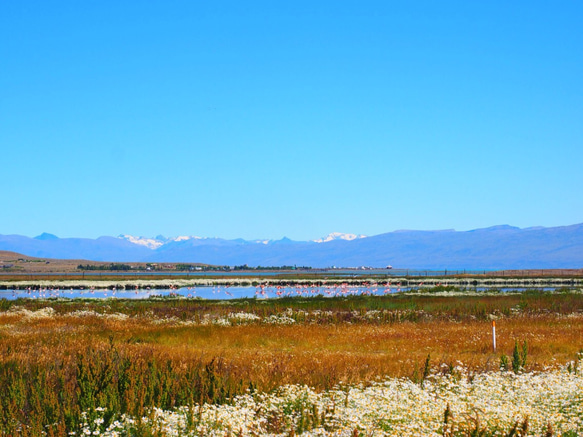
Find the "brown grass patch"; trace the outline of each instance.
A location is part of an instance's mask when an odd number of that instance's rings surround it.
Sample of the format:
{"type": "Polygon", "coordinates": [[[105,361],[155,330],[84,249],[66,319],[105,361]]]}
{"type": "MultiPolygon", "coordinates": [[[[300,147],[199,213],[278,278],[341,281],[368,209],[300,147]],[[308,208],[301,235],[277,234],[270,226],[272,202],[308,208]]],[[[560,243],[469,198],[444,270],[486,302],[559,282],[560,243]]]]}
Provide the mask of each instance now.
{"type": "MultiPolygon", "coordinates": [[[[428,356],[434,371],[446,371],[461,362],[474,372],[499,369],[501,354],[511,356],[515,343],[528,345],[527,370],[537,370],[571,361],[583,347],[583,297],[575,293],[553,296],[502,296],[474,299],[421,297],[398,300],[328,300],[308,302],[313,308],[294,313],[299,322],[289,325],[270,324],[262,321],[230,326],[200,323],[204,316],[223,317],[242,308],[222,304],[214,307],[206,302],[172,302],[151,304],[131,302],[81,304],[77,302],[67,307],[63,302],[30,302],[0,314],[0,382],[5,391],[0,398],[0,432],[18,435],[16,423],[28,424],[31,436],[50,422],[60,424],[54,430],[55,436],[79,429],[80,413],[102,405],[113,411],[140,416],[151,406],[166,408],[202,402],[224,402],[248,389],[269,391],[283,384],[306,384],[321,391],[342,383],[368,382],[386,376],[420,379],[428,356]],[[491,320],[497,314],[497,352],[492,351],[491,320]],[[368,316],[367,304],[384,311],[378,318],[368,316]],[[322,319],[312,318],[308,313],[313,310],[331,312],[322,319]],[[75,316],[80,308],[91,312],[75,316]],[[46,310],[42,307],[54,307],[56,311],[46,310]]],[[[244,309],[266,318],[275,314],[290,314],[282,302],[265,304],[258,302],[244,309]]]]}

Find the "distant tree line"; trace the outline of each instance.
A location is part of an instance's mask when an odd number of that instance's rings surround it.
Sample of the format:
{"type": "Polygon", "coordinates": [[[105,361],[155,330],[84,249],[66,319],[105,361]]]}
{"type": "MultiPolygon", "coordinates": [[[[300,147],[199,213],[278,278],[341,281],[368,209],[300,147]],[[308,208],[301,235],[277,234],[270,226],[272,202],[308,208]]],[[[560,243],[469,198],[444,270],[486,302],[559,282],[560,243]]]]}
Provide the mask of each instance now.
{"type": "MultiPolygon", "coordinates": [[[[181,271],[190,271],[195,270],[196,266],[195,266],[191,264],[176,264],[175,266],[176,270],[181,271]]],[[[199,267],[198,267],[199,269],[201,268],[199,267]]]]}
{"type": "Polygon", "coordinates": [[[126,264],[114,263],[109,264],[95,265],[85,264],[87,265],[79,264],[76,269],[83,270],[107,271],[127,271],[132,269],[131,265],[126,264]]]}
{"type": "Polygon", "coordinates": [[[266,270],[310,270],[312,267],[302,266],[293,266],[289,265],[277,266],[260,266],[252,267],[247,265],[229,266],[214,266],[193,264],[179,263],[172,265],[167,265],[163,266],[149,263],[145,266],[141,265],[136,266],[132,266],[128,264],[116,263],[94,265],[90,264],[79,264],[76,269],[87,271],[123,271],[136,270],[140,271],[147,270],[167,270],[174,269],[178,271],[185,271],[185,272],[198,270],[199,271],[243,271],[266,270]]]}

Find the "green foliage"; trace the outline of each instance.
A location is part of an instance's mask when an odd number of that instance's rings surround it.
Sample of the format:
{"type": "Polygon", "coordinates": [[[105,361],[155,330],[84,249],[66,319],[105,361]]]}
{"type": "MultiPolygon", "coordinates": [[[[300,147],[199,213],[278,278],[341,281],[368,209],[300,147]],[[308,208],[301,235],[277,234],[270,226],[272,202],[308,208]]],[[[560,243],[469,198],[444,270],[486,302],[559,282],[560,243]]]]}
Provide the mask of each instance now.
{"type": "Polygon", "coordinates": [[[11,301],[5,298],[1,298],[0,301],[0,311],[7,311],[11,308],[12,304],[13,301],[11,301]]]}
{"type": "Polygon", "coordinates": [[[446,436],[454,436],[453,415],[450,406],[449,402],[444,412],[443,427],[443,435],[446,436]]]}
{"type": "Polygon", "coordinates": [[[429,353],[425,361],[424,366],[423,373],[421,381],[421,386],[423,389],[425,381],[429,375],[430,373],[430,356],[429,353]]]}
{"type": "Polygon", "coordinates": [[[500,370],[506,371],[509,369],[509,365],[508,356],[504,354],[502,354],[500,358],[500,370]]]}
{"type": "Polygon", "coordinates": [[[52,435],[66,435],[71,432],[79,432],[84,423],[92,424],[97,417],[104,419],[100,425],[95,425],[93,431],[106,429],[121,413],[141,418],[153,405],[166,410],[198,403],[228,403],[233,396],[243,394],[250,383],[231,378],[229,370],[220,359],[213,359],[209,362],[201,361],[178,365],[161,357],[142,355],[129,355],[118,351],[111,338],[108,347],[88,347],[83,353],[79,353],[69,361],[57,360],[44,364],[22,363],[15,360],[0,361],[0,435],[20,435],[19,430],[24,428],[30,431],[30,435],[41,435],[43,430],[50,429],[52,435]]]}
{"type": "Polygon", "coordinates": [[[528,347],[526,339],[523,343],[520,349],[517,340],[515,344],[512,357],[512,369],[515,373],[519,373],[523,369],[525,368],[527,359],[528,347]]]}
{"type": "Polygon", "coordinates": [[[79,264],[76,268],[80,270],[97,271],[128,271],[132,269],[131,265],[126,264],[114,263],[108,264],[102,264],[98,265],[86,264],[87,265],[79,264]]]}

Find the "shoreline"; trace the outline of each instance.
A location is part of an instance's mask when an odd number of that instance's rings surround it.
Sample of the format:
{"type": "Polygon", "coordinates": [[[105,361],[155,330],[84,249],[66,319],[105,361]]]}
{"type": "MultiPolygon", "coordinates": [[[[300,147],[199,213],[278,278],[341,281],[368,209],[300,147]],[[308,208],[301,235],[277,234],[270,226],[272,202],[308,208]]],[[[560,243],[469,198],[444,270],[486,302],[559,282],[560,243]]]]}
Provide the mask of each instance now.
{"type": "Polygon", "coordinates": [[[401,277],[379,278],[372,277],[350,278],[340,278],[318,277],[309,279],[305,278],[248,277],[218,278],[156,278],[140,279],[102,278],[97,277],[81,279],[46,279],[0,280],[0,290],[36,290],[46,288],[99,289],[109,290],[170,289],[189,287],[233,286],[244,287],[338,286],[343,285],[364,287],[419,288],[451,287],[468,289],[481,288],[583,288],[583,278],[561,277],[535,277],[519,278],[497,277],[471,277],[467,278],[451,277],[401,277]]]}

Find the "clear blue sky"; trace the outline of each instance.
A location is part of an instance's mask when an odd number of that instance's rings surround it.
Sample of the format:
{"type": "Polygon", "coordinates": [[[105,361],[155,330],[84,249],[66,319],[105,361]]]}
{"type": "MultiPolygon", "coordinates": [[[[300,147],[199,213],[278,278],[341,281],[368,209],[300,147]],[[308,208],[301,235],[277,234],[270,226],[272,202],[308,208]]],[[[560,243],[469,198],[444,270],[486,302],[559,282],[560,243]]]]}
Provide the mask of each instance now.
{"type": "Polygon", "coordinates": [[[306,2],[88,1],[25,1],[4,1],[0,6],[0,161],[1,165],[0,234],[36,235],[46,231],[62,237],[92,237],[125,233],[148,236],[160,234],[307,240],[335,231],[373,235],[400,229],[471,229],[499,224],[556,226],[583,222],[583,2],[516,1],[306,2]]]}

